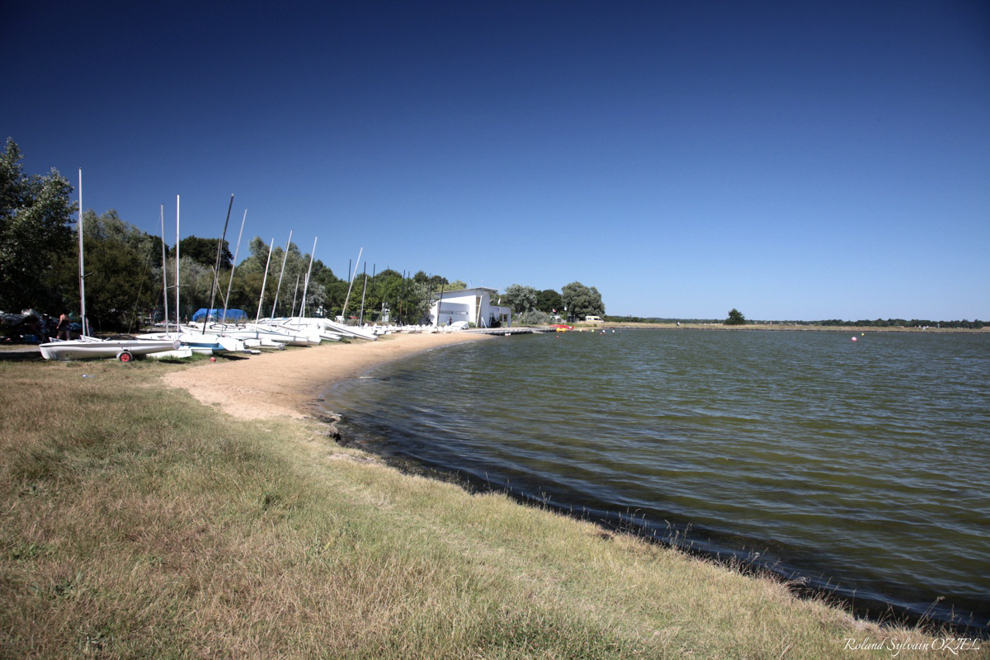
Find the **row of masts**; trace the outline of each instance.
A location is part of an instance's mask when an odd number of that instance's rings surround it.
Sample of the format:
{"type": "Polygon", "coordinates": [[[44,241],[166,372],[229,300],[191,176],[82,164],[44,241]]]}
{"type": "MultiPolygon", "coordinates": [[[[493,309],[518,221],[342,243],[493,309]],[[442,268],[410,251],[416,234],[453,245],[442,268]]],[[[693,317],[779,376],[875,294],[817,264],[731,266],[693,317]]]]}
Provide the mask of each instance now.
{"type": "MultiPolygon", "coordinates": [[[[78,214],[80,315],[83,335],[89,335],[85,301],[84,237],[82,191],[82,168],[79,169],[78,214]]],[[[180,303],[180,195],[176,195],[175,296],[175,326],[177,331],[181,328],[180,303]]],[[[231,195],[223,233],[218,243],[210,300],[207,314],[214,308],[216,288],[219,283],[219,273],[222,260],[222,253],[234,197],[231,195]]],[[[168,332],[169,316],[168,304],[167,257],[165,235],[164,204],[161,204],[161,213],[164,315],[166,332],[168,332]]],[[[247,214],[245,209],[234,254],[234,260],[224,302],[223,320],[226,320],[231,292],[234,272],[247,214]]],[[[273,237],[270,243],[255,322],[260,322],[266,285],[274,243],[273,237]]],[[[292,231],[290,230],[273,303],[271,317],[275,317],[282,280],[292,239],[292,231]]],[[[300,306],[300,315],[304,316],[309,283],[318,239],[315,237],[304,284],[302,299],[300,306]]],[[[348,288],[344,306],[345,311],[363,251],[361,247],[348,288]]],[[[366,276],[362,296],[362,318],[364,298],[367,287],[366,276]]],[[[203,330],[205,334],[207,324],[204,323],[203,330]]],[[[295,310],[295,298],[291,307],[295,310]]],[[[298,293],[298,281],[295,289],[298,293]]]]}
{"type": "MultiPolygon", "coordinates": [[[[181,327],[179,298],[180,264],[179,244],[180,240],[180,195],[176,196],[175,306],[176,310],[175,324],[177,329],[181,327]]],[[[223,233],[218,243],[217,253],[208,311],[214,309],[216,288],[219,283],[219,274],[228,223],[234,196],[232,194],[223,233]]],[[[226,321],[228,306],[232,290],[232,284],[247,214],[245,209],[236,244],[221,320],[226,321]]],[[[268,273],[274,246],[274,238],[272,238],[269,247],[255,322],[260,322],[268,273]]],[[[286,246],[270,317],[275,318],[279,295],[292,239],[291,229],[286,246]]],[[[302,300],[300,306],[300,315],[304,316],[305,306],[318,237],[314,240],[304,285],[302,300]]],[[[165,328],[167,333],[169,324],[167,270],[163,267],[163,277],[165,328]]],[[[163,265],[167,263],[167,257],[165,240],[164,203],[161,207],[162,245],[163,265]]],[[[204,322],[203,329],[204,334],[208,324],[204,322]]],[[[292,307],[295,309],[295,298],[292,307]]],[[[298,291],[298,280],[296,290],[298,291]]]]}

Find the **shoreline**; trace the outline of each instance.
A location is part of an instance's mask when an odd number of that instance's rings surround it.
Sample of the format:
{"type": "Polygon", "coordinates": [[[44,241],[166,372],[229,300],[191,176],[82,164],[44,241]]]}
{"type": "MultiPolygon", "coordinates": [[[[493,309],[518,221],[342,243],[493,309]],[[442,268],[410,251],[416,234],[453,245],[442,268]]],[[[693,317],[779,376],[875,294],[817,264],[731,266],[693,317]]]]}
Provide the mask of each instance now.
{"type": "Polygon", "coordinates": [[[0,398],[7,414],[0,468],[4,507],[0,559],[6,599],[0,618],[0,644],[11,657],[58,657],[69,651],[117,657],[206,655],[276,657],[551,657],[634,658],[689,654],[700,658],[761,657],[853,658],[863,649],[911,649],[911,658],[943,658],[945,648],[979,650],[984,641],[939,628],[921,630],[886,617],[883,625],[853,618],[847,610],[822,598],[801,599],[778,580],[754,579],[730,565],[716,565],[538,507],[523,507],[501,494],[474,494],[454,485],[404,474],[330,441],[318,421],[305,414],[312,385],[361,374],[370,365],[474,337],[400,337],[374,344],[329,345],[191,365],[94,361],[85,364],[18,361],[0,362],[8,384],[0,398]],[[240,391],[257,409],[227,411],[219,399],[205,406],[182,389],[215,382],[230,395],[240,391]],[[163,374],[189,372],[169,385],[163,374]]]}
{"type": "Polygon", "coordinates": [[[334,383],[356,378],[373,367],[438,347],[469,341],[486,340],[488,336],[469,333],[399,334],[383,336],[376,341],[339,342],[303,348],[293,348],[203,364],[166,374],[162,380],[167,386],[184,389],[200,402],[241,419],[260,419],[283,416],[300,419],[318,416],[317,407],[319,394],[334,383]]]}
{"type": "MultiPolygon", "coordinates": [[[[241,419],[256,420],[285,417],[301,420],[313,420],[328,429],[326,434],[341,446],[369,452],[383,463],[405,474],[456,484],[474,493],[501,493],[522,504],[527,502],[526,498],[459,478],[449,473],[390,457],[341,435],[343,429],[338,426],[339,417],[322,405],[323,395],[337,383],[357,378],[375,367],[440,347],[493,337],[474,333],[404,334],[388,335],[374,342],[337,343],[266,353],[249,357],[202,363],[194,367],[166,374],[162,379],[167,386],[185,389],[199,402],[241,419]]],[[[794,593],[812,598],[826,597],[866,620],[877,620],[879,611],[904,622],[919,623],[927,617],[882,600],[848,598],[827,587],[804,585],[793,589],[794,593]]],[[[775,575],[774,579],[786,582],[785,576],[762,565],[736,566],[740,572],[752,577],[758,577],[768,572],[775,575]]],[[[720,554],[707,551],[688,551],[690,555],[703,561],[717,560],[720,554]]],[[[624,529],[621,523],[611,525],[606,522],[604,526],[614,533],[624,529]]],[[[957,621],[936,619],[940,624],[958,627],[957,621]]],[[[647,535],[633,532],[634,536],[652,542],[647,535]]],[[[723,329],[734,330],[747,329],[739,326],[723,329]]]]}
{"type": "MultiPolygon", "coordinates": [[[[325,426],[328,422],[319,401],[322,392],[336,383],[359,377],[374,367],[443,346],[488,338],[471,332],[429,335],[391,335],[372,342],[335,343],[202,363],[166,374],[159,379],[167,387],[187,390],[196,401],[233,417],[247,420],[286,419],[292,424],[307,420],[325,426]]],[[[791,584],[788,591],[804,603],[829,603],[828,609],[848,615],[854,611],[844,599],[833,600],[811,591],[795,590],[791,584]]],[[[858,619],[854,625],[861,631],[872,623],[907,623],[889,613],[876,619],[876,615],[858,619]]],[[[728,570],[762,583],[761,576],[737,566],[728,570]]],[[[611,532],[596,532],[602,539],[612,540],[611,532]]],[[[693,557],[708,565],[703,557],[693,557]]],[[[770,581],[780,585],[779,577],[770,581]]],[[[114,369],[118,366],[110,363],[107,368],[114,369]]],[[[353,446],[342,442],[341,447],[353,446]]],[[[432,480],[437,478],[422,474],[432,480]]]]}
{"type": "Polygon", "coordinates": [[[840,326],[832,326],[778,322],[771,323],[761,322],[748,322],[742,325],[726,325],[722,323],[682,323],[678,325],[674,323],[607,322],[597,324],[575,323],[575,330],[619,329],[701,330],[750,331],[846,332],[861,333],[892,333],[981,334],[990,333],[990,324],[978,329],[964,328],[913,327],[891,326],[887,327],[846,325],[840,326]]]}
{"type": "MultiPolygon", "coordinates": [[[[857,597],[855,593],[843,593],[827,584],[817,584],[789,579],[790,570],[774,570],[773,565],[751,562],[732,562],[733,569],[753,579],[767,579],[787,585],[792,593],[802,599],[822,599],[864,621],[881,624],[892,621],[905,625],[920,626],[933,623],[953,630],[960,635],[975,635],[983,640],[990,633],[988,628],[957,620],[951,615],[947,618],[931,615],[928,611],[922,612],[905,603],[897,604],[883,598],[857,597]]],[[[541,505],[534,498],[492,485],[460,473],[419,463],[412,459],[398,457],[357,440],[347,432],[347,427],[339,425],[340,417],[330,409],[321,407],[321,399],[313,399],[308,416],[330,429],[328,434],[339,446],[364,452],[404,475],[418,477],[454,484],[472,494],[494,493],[506,496],[523,506],[541,505]]],[[[723,551],[685,547],[669,540],[651,536],[646,529],[632,529],[621,520],[592,518],[576,515],[569,506],[549,506],[543,503],[547,508],[576,521],[601,526],[608,533],[627,533],[639,540],[665,548],[674,548],[697,560],[722,566],[724,561],[723,551]]],[[[856,328],[792,327],[717,326],[704,328],[700,326],[658,326],[654,324],[617,326],[607,323],[591,329],[651,329],[765,330],[784,331],[793,330],[837,332],[856,328]]],[[[391,359],[377,361],[369,360],[361,370],[339,378],[328,379],[320,392],[326,391],[335,383],[357,377],[372,368],[422,351],[414,346],[405,346],[391,359]]],[[[922,332],[921,328],[876,329],[865,330],[875,332],[922,332]]],[[[970,334],[987,332],[983,330],[946,330],[940,331],[970,334]]],[[[456,341],[434,342],[423,351],[439,346],[452,344],[456,341]]],[[[473,335],[474,339],[490,338],[483,335],[473,335]]]]}

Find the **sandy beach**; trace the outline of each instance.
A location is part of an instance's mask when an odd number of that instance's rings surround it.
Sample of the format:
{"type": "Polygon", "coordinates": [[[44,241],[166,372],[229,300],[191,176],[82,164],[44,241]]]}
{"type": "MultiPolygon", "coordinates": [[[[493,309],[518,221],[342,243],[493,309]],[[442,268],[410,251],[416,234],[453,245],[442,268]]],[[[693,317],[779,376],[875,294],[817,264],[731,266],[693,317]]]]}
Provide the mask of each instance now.
{"type": "Polygon", "coordinates": [[[318,346],[263,353],[240,359],[224,359],[169,374],[164,377],[166,385],[186,389],[200,402],[216,407],[233,416],[250,419],[283,416],[302,418],[310,416],[318,393],[331,383],[358,377],[373,366],[437,347],[462,342],[489,339],[483,335],[462,332],[445,334],[397,334],[381,337],[377,342],[357,341],[350,343],[325,343],[318,346]]]}

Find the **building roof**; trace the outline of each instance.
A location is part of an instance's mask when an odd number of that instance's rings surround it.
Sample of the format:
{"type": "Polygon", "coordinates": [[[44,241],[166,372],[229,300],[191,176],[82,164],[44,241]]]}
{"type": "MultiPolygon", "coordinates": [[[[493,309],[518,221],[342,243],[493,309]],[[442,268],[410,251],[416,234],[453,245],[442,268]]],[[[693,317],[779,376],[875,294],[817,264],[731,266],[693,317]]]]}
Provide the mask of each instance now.
{"type": "Polygon", "coordinates": [[[469,287],[471,288],[459,289],[446,290],[442,292],[445,296],[449,293],[458,293],[462,294],[468,292],[480,291],[484,291],[489,292],[493,294],[499,291],[496,289],[484,287],[469,287]]]}

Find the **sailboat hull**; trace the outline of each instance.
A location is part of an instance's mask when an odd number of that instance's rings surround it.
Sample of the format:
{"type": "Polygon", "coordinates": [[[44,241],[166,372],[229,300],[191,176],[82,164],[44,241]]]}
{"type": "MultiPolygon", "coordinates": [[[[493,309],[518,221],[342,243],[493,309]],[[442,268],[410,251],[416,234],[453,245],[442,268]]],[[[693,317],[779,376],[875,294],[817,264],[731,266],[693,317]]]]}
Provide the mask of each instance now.
{"type": "Polygon", "coordinates": [[[176,340],[144,340],[140,339],[122,340],[103,340],[92,338],[82,338],[78,340],[49,342],[40,345],[40,352],[45,359],[52,360],[67,360],[112,358],[117,357],[124,353],[128,353],[133,356],[142,356],[158,352],[178,349],[181,343],[176,340]]]}

